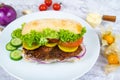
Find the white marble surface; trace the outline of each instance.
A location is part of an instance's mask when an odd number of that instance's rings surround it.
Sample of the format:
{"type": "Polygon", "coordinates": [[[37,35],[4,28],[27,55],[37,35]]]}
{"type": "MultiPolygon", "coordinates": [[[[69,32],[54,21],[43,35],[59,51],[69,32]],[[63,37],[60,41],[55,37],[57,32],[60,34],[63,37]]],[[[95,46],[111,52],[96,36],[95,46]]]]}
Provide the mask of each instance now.
{"type": "MultiPolygon", "coordinates": [[[[55,2],[62,2],[62,7],[61,11],[73,13],[74,14],[81,17],[81,18],[85,19],[87,13],[90,12],[97,12],[101,14],[101,15],[103,14],[116,15],[117,17],[117,22],[115,23],[108,22],[104,22],[101,24],[105,26],[108,25],[112,25],[114,29],[118,29],[116,30],[120,31],[120,5],[119,7],[120,3],[120,0],[52,0],[55,2]]],[[[108,75],[105,74],[103,70],[104,65],[105,67],[106,61],[102,55],[100,53],[100,55],[97,61],[93,67],[90,71],[80,78],[77,80],[120,80],[119,73],[120,75],[120,71],[119,69],[113,73],[112,73],[108,75]]],[[[38,9],[38,5],[42,3],[44,1],[42,0],[0,0],[0,3],[5,3],[13,6],[16,10],[18,15],[17,16],[18,18],[22,16],[21,11],[25,9],[30,9],[34,12],[39,11],[38,9]]],[[[0,67],[0,80],[18,80],[14,78],[7,73],[0,67]]],[[[51,9],[52,8],[48,9],[51,10],[51,9]]]]}

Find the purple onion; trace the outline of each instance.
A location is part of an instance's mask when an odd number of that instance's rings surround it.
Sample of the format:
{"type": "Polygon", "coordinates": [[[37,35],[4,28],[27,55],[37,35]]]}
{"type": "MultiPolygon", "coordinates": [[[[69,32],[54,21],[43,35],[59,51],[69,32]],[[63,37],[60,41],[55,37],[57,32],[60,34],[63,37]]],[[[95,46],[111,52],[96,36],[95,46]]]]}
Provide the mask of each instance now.
{"type": "Polygon", "coordinates": [[[82,43],[81,48],[82,46],[82,50],[79,55],[75,56],[76,58],[80,58],[84,56],[86,52],[86,49],[84,45],[82,43]]]}
{"type": "Polygon", "coordinates": [[[15,9],[12,7],[8,5],[2,4],[0,4],[0,25],[5,26],[9,24],[11,22],[16,19],[17,15],[15,9]]]}

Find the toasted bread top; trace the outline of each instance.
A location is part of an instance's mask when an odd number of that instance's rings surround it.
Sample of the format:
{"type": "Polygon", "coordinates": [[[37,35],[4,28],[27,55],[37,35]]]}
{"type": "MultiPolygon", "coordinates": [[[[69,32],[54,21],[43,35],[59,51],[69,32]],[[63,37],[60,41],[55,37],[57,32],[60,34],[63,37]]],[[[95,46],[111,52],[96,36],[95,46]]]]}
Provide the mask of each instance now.
{"type": "Polygon", "coordinates": [[[80,34],[82,29],[82,25],[79,23],[75,21],[67,19],[56,19],[48,18],[50,19],[45,18],[47,19],[34,20],[30,22],[29,22],[26,24],[25,25],[23,28],[22,33],[22,35],[29,33],[32,29],[33,30],[40,32],[44,29],[48,28],[58,31],[61,29],[68,30],[77,34],[80,34]]]}

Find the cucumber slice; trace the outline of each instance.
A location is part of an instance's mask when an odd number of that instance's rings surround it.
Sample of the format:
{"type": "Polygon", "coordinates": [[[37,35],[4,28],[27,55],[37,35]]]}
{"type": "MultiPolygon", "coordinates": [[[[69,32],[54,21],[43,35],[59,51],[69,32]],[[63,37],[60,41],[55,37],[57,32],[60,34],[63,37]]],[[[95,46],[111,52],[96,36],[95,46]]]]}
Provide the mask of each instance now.
{"type": "Polygon", "coordinates": [[[18,38],[14,38],[10,41],[11,45],[12,45],[16,47],[18,47],[22,45],[22,40],[18,38]]]}
{"type": "Polygon", "coordinates": [[[8,51],[12,51],[17,49],[17,47],[12,46],[10,42],[6,44],[6,48],[8,51]]]}
{"type": "Polygon", "coordinates": [[[13,60],[17,61],[22,59],[22,50],[15,50],[10,53],[10,58],[13,60]]]}
{"type": "Polygon", "coordinates": [[[16,38],[16,35],[12,32],[11,34],[12,38],[16,38]]]}

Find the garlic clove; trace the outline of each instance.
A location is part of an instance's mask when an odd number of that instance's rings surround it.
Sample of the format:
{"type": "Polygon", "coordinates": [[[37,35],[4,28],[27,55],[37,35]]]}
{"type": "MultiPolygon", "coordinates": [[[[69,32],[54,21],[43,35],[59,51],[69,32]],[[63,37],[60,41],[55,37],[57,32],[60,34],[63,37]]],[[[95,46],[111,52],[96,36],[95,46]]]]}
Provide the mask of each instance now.
{"type": "Polygon", "coordinates": [[[32,13],[32,11],[30,10],[23,10],[22,13],[24,15],[32,13]]]}

